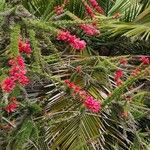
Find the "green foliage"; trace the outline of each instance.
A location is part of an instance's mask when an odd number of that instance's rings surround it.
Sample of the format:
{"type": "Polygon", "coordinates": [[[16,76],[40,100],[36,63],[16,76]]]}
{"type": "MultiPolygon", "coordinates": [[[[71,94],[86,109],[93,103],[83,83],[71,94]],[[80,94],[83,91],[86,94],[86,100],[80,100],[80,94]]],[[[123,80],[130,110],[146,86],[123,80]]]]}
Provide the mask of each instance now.
{"type": "Polygon", "coordinates": [[[15,25],[12,30],[10,39],[11,41],[10,48],[10,52],[12,57],[15,57],[19,55],[18,43],[20,32],[20,26],[19,25],[15,25]]]}
{"type": "Polygon", "coordinates": [[[14,134],[13,140],[11,144],[10,142],[9,148],[10,146],[10,149],[15,150],[19,150],[24,149],[24,145],[29,139],[31,135],[33,129],[33,125],[32,121],[28,120],[30,119],[25,119],[23,122],[21,127],[19,131],[18,129],[18,132],[14,134]]]}

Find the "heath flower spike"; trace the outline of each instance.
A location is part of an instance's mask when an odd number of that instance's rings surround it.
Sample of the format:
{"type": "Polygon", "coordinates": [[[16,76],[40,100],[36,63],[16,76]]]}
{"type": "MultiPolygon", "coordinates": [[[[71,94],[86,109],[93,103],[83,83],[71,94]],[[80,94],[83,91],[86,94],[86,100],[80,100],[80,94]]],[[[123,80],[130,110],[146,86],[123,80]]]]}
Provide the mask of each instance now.
{"type": "Polygon", "coordinates": [[[67,86],[72,90],[73,90],[73,92],[81,97],[82,100],[83,98],[84,103],[83,101],[84,106],[92,112],[96,113],[100,111],[101,107],[101,105],[100,101],[98,101],[93,97],[89,95],[88,94],[86,91],[82,90],[81,89],[79,86],[75,85],[75,83],[74,83],[69,80],[66,80],[64,81],[67,86]]]}
{"type": "Polygon", "coordinates": [[[93,25],[83,24],[84,25],[80,25],[80,27],[87,35],[92,36],[100,33],[99,30],[96,29],[93,25]]]}
{"type": "Polygon", "coordinates": [[[57,36],[57,39],[63,41],[68,42],[74,49],[83,50],[86,46],[86,42],[84,40],[80,40],[80,38],[78,38],[74,35],[71,35],[69,31],[60,31],[57,36]]]}

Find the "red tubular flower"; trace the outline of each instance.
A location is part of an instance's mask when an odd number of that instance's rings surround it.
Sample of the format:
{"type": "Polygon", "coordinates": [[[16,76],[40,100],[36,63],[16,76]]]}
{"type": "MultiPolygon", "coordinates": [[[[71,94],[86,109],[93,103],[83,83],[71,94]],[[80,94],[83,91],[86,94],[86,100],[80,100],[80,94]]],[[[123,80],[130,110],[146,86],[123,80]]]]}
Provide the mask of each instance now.
{"type": "Polygon", "coordinates": [[[117,71],[116,69],[114,80],[115,78],[115,82],[116,81],[122,77],[123,75],[123,71],[119,69],[117,71]]]}
{"type": "Polygon", "coordinates": [[[89,0],[89,1],[91,4],[93,8],[95,8],[96,11],[102,14],[104,14],[104,10],[100,7],[96,0],[89,0]]]}
{"type": "Polygon", "coordinates": [[[84,24],[82,25],[80,25],[80,27],[87,35],[92,36],[100,33],[99,30],[98,30],[92,25],[90,25],[86,24],[88,25],[84,24]]]}
{"type": "Polygon", "coordinates": [[[117,87],[118,86],[122,85],[122,80],[121,79],[117,79],[116,82],[117,87]]]}
{"type": "Polygon", "coordinates": [[[119,69],[117,70],[116,70],[114,78],[115,81],[117,86],[120,86],[122,83],[121,77],[123,77],[123,71],[119,69]]]}
{"type": "Polygon", "coordinates": [[[68,41],[69,35],[70,37],[70,32],[68,31],[64,32],[66,31],[60,31],[57,36],[57,40],[68,41]]]}
{"type": "Polygon", "coordinates": [[[121,58],[119,62],[121,64],[125,66],[128,62],[126,58],[121,58]]]}
{"type": "Polygon", "coordinates": [[[12,91],[15,87],[15,83],[13,79],[11,77],[7,77],[7,78],[3,80],[1,87],[4,92],[8,93],[12,92],[12,91]]]}
{"type": "Polygon", "coordinates": [[[4,108],[6,112],[10,113],[15,111],[17,108],[18,107],[16,103],[14,102],[9,103],[5,108],[4,108]]]}
{"type": "Polygon", "coordinates": [[[58,15],[62,14],[64,11],[64,10],[63,6],[57,5],[59,6],[54,7],[54,12],[58,15]]]}
{"type": "Polygon", "coordinates": [[[146,76],[147,75],[150,76],[150,70],[148,69],[147,68],[144,72],[146,76]]]}
{"type": "Polygon", "coordinates": [[[129,114],[127,113],[129,112],[125,111],[121,113],[121,115],[123,118],[127,118],[129,114]]]}
{"type": "Polygon", "coordinates": [[[89,5],[83,1],[84,6],[87,13],[91,18],[94,18],[95,16],[93,11],[89,5]]]}
{"type": "Polygon", "coordinates": [[[95,8],[98,13],[103,14],[104,14],[104,10],[101,8],[103,7],[97,6],[95,8]]]}
{"type": "Polygon", "coordinates": [[[131,76],[137,76],[140,72],[141,71],[140,68],[137,68],[132,71],[131,76]]]}
{"type": "Polygon", "coordinates": [[[100,111],[101,107],[101,106],[100,102],[94,99],[93,97],[89,96],[88,96],[84,102],[85,107],[92,111],[92,112],[96,112],[96,113],[100,111]]]}
{"type": "Polygon", "coordinates": [[[25,63],[23,57],[19,56],[16,58],[16,61],[19,67],[21,67],[23,70],[25,67],[25,63]]]}
{"type": "Polygon", "coordinates": [[[93,7],[96,7],[98,4],[96,0],[89,0],[89,1],[93,7]]]}
{"type": "Polygon", "coordinates": [[[150,59],[144,56],[142,56],[141,55],[140,60],[143,64],[148,65],[150,64],[150,59]]]}
{"type": "Polygon", "coordinates": [[[63,81],[67,84],[71,82],[69,80],[65,80],[63,81]]]}
{"type": "Polygon", "coordinates": [[[18,72],[19,68],[20,70],[19,66],[12,66],[10,70],[9,71],[9,75],[15,77],[18,72]]]}
{"type": "Polygon", "coordinates": [[[18,79],[19,83],[23,86],[27,85],[29,82],[28,76],[27,78],[25,75],[21,74],[19,74],[19,78],[18,79]]]}
{"type": "Polygon", "coordinates": [[[81,73],[82,68],[83,67],[79,65],[79,66],[76,67],[76,71],[77,73],[81,73]]]}
{"type": "Polygon", "coordinates": [[[31,54],[32,51],[30,46],[29,42],[24,42],[21,40],[19,40],[19,44],[18,45],[20,54],[21,53],[31,54]]]}
{"type": "Polygon", "coordinates": [[[81,90],[81,88],[77,86],[74,88],[74,92],[78,94],[81,90]]]}
{"type": "Polygon", "coordinates": [[[9,65],[12,66],[16,65],[16,61],[14,59],[10,59],[8,62],[9,65]]]}

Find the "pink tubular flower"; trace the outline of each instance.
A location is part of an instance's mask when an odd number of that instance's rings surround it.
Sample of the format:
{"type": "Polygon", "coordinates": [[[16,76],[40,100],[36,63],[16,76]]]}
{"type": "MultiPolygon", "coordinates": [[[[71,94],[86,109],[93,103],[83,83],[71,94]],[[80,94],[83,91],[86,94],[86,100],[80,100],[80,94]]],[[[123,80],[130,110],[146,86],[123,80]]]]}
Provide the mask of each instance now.
{"type": "Polygon", "coordinates": [[[54,12],[58,15],[62,14],[64,11],[63,6],[57,5],[59,6],[54,7],[54,12]]]}
{"type": "Polygon", "coordinates": [[[31,50],[32,52],[29,42],[24,42],[21,40],[19,40],[19,45],[18,43],[19,48],[19,52],[22,53],[31,54],[31,50]]]}
{"type": "Polygon", "coordinates": [[[14,112],[17,108],[18,107],[16,103],[14,102],[12,102],[9,104],[4,108],[6,112],[7,111],[9,113],[14,112]]]}
{"type": "Polygon", "coordinates": [[[100,111],[101,107],[101,106],[100,102],[95,100],[93,97],[89,96],[88,96],[84,102],[85,107],[92,111],[93,112],[95,112],[96,113],[100,111]]]}
{"type": "Polygon", "coordinates": [[[67,32],[63,31],[60,31],[57,36],[57,39],[60,40],[68,42],[73,48],[82,50],[83,49],[86,47],[86,42],[84,40],[80,40],[80,38],[78,38],[74,35],[71,35],[70,32],[66,31],[67,32]]]}
{"type": "Polygon", "coordinates": [[[150,64],[150,59],[144,56],[142,56],[141,55],[140,60],[143,64],[148,65],[150,64]]]}
{"type": "Polygon", "coordinates": [[[9,93],[13,90],[15,86],[15,82],[14,81],[11,77],[6,77],[8,78],[4,79],[4,81],[3,81],[1,86],[3,91],[7,93],[9,93]]]}
{"type": "Polygon", "coordinates": [[[93,8],[95,8],[96,11],[102,14],[104,14],[104,10],[100,7],[96,0],[89,0],[89,1],[91,4],[93,8]]]}
{"type": "Polygon", "coordinates": [[[100,33],[99,30],[98,30],[92,25],[90,25],[86,24],[88,25],[84,24],[79,26],[81,27],[80,28],[88,35],[92,36],[100,33]]]}

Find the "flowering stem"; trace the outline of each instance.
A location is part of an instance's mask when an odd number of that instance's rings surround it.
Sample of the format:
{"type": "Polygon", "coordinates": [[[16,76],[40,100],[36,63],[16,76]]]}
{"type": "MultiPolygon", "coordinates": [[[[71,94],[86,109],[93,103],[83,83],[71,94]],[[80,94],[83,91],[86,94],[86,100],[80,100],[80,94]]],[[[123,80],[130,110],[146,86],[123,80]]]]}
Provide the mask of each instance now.
{"type": "Polygon", "coordinates": [[[105,107],[106,105],[107,107],[109,103],[110,104],[115,98],[116,100],[116,96],[119,97],[124,90],[125,90],[127,86],[131,85],[133,83],[141,77],[145,71],[145,70],[150,69],[150,67],[148,67],[142,71],[140,71],[142,72],[135,77],[131,76],[129,76],[131,77],[127,80],[120,86],[115,89],[111,95],[112,96],[110,96],[104,101],[102,105],[102,109],[106,108],[105,107]]]}

